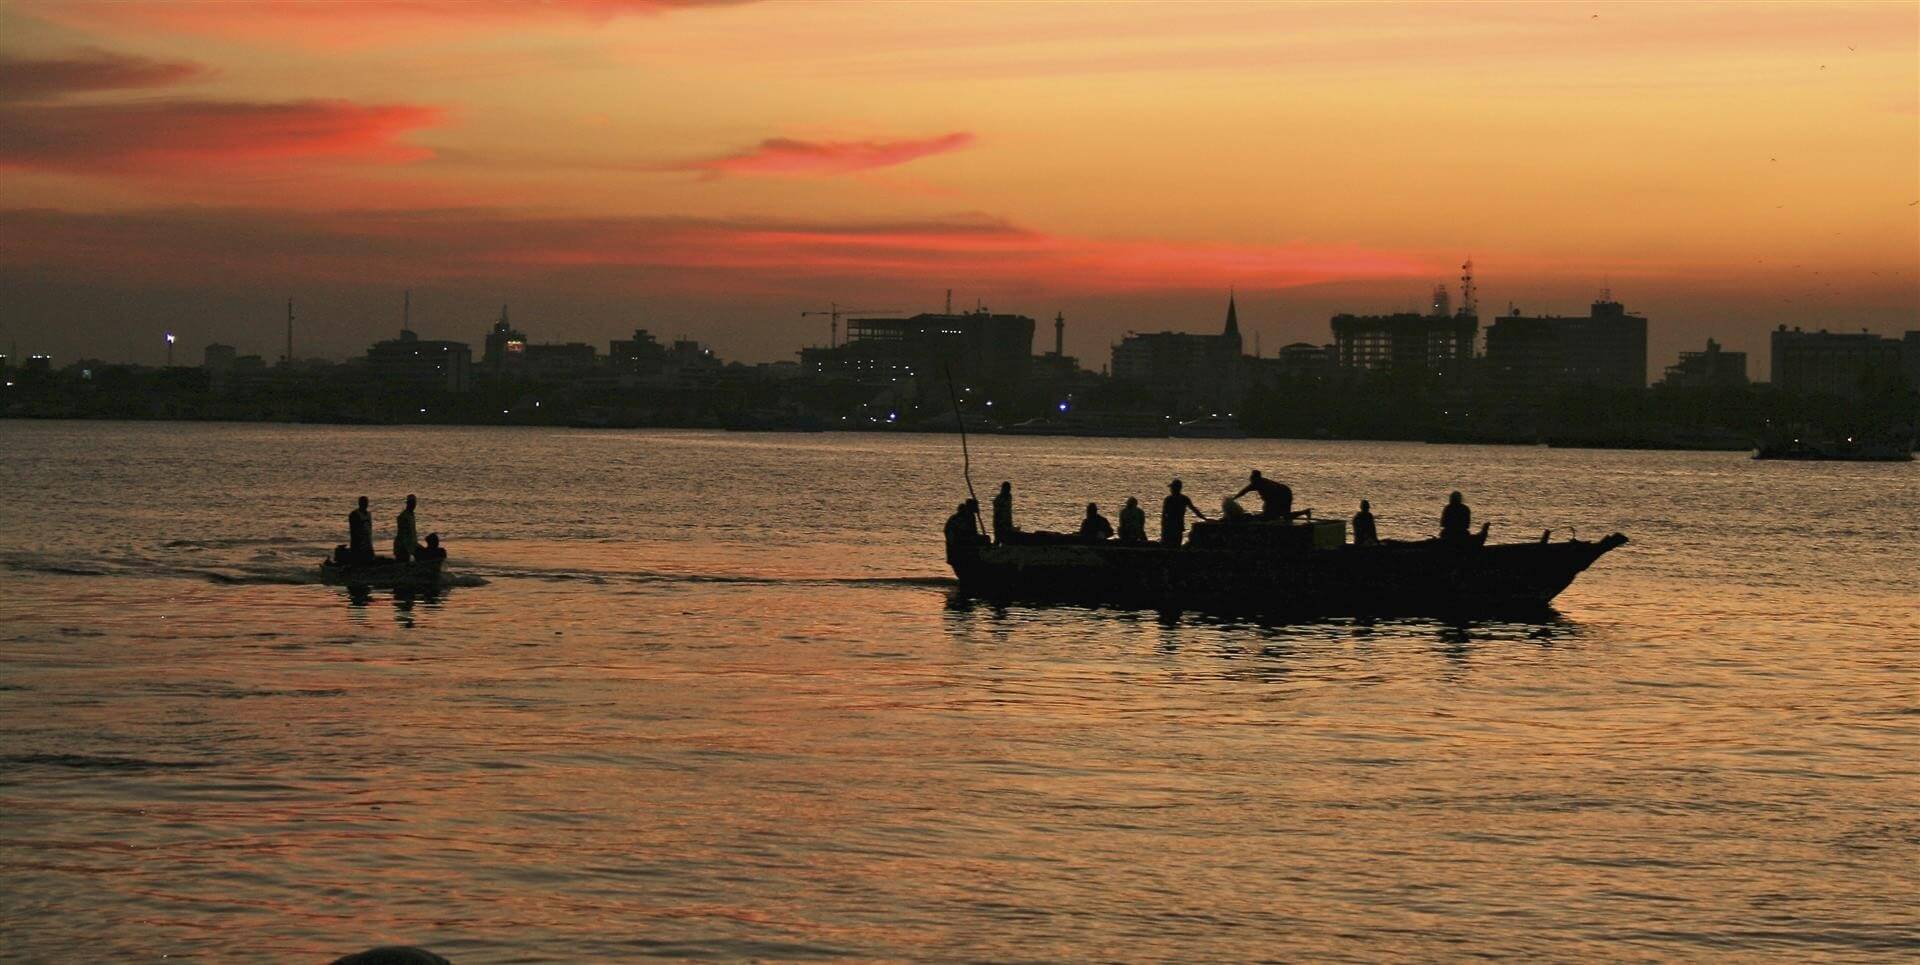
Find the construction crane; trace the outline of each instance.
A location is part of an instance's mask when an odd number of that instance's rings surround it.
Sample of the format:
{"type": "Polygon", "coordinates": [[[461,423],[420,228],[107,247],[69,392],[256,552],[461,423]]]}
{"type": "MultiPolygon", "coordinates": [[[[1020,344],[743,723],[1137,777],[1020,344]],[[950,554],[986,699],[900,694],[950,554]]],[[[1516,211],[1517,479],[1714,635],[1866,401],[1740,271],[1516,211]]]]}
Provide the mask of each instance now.
{"type": "Polygon", "coordinates": [[[844,316],[867,314],[898,313],[897,309],[840,309],[836,303],[830,303],[830,309],[823,311],[803,311],[799,314],[803,317],[826,315],[830,317],[830,348],[837,346],[840,319],[844,316]]]}

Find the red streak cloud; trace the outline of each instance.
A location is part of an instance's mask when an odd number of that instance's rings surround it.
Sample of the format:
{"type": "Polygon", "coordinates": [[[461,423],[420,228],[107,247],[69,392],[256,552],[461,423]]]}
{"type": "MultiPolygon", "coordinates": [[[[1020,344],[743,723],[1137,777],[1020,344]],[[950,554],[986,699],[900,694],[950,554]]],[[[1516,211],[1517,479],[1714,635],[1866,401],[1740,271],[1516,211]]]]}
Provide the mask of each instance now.
{"type": "Polygon", "coordinates": [[[130,281],[170,285],[310,282],[360,284],[376,278],[557,286],[575,292],[723,295],[745,291],[781,291],[812,283],[919,283],[933,277],[1006,292],[1117,292],[1279,288],[1349,279],[1431,276],[1439,267],[1427,258],[1342,245],[1194,245],[1160,241],[1067,238],[979,218],[879,224],[841,224],[647,217],[577,218],[538,217],[493,210],[311,213],[249,209],[172,209],[136,213],[89,215],[27,210],[0,211],[0,235],[34,238],[33,245],[0,247],[0,268],[23,269],[43,277],[83,279],[105,272],[130,281]]]}
{"type": "Polygon", "coordinates": [[[762,141],[755,148],[735,154],[677,165],[675,169],[701,171],[710,175],[834,176],[900,165],[925,157],[960,150],[972,144],[975,136],[968,132],[954,132],[934,138],[813,142],[787,138],[773,138],[762,141]]]}
{"type": "Polygon", "coordinates": [[[58,171],[169,173],[196,166],[312,158],[344,158],[399,163],[430,156],[428,150],[396,142],[398,135],[433,124],[441,114],[437,109],[410,105],[362,105],[344,101],[322,100],[259,104],[217,101],[174,100],[123,104],[0,104],[0,166],[58,171]]]}
{"type": "Polygon", "coordinates": [[[205,73],[203,66],[191,62],[163,61],[97,49],[86,49],[64,57],[37,59],[19,59],[0,54],[0,101],[87,92],[158,87],[178,83],[205,73]]]}

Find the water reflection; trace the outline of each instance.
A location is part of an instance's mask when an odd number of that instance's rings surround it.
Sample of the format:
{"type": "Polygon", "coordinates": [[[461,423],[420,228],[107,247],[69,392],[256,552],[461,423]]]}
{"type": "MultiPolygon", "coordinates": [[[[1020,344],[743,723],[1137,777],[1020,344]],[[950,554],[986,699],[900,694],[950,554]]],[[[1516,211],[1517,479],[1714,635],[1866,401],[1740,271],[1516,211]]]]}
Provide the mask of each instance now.
{"type": "Polygon", "coordinates": [[[391,598],[395,622],[406,629],[416,626],[415,616],[416,607],[423,607],[430,610],[439,608],[452,591],[448,588],[396,588],[389,590],[378,590],[362,585],[350,585],[342,588],[348,608],[357,617],[361,617],[379,595],[391,598]]]}

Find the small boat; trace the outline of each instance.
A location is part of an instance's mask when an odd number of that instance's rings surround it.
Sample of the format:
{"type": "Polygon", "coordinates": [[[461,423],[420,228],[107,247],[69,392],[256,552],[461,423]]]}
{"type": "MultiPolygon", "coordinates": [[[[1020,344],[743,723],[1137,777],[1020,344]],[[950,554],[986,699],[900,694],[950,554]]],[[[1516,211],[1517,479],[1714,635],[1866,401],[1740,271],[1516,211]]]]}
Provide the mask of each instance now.
{"type": "Polygon", "coordinates": [[[1344,522],[1334,521],[1295,522],[1239,520],[1196,523],[1189,544],[1173,547],[1150,543],[1083,542],[1066,537],[1000,545],[949,545],[947,554],[963,595],[989,600],[1294,616],[1520,616],[1546,613],[1553,598],[1603,555],[1628,541],[1618,532],[1597,541],[1532,542],[1485,545],[1478,540],[1386,542],[1362,547],[1346,543],[1344,522]]]}
{"type": "Polygon", "coordinates": [[[381,588],[431,588],[440,586],[444,559],[398,562],[389,557],[376,557],[372,563],[341,562],[329,557],[320,564],[321,580],[328,585],[381,588]]]}

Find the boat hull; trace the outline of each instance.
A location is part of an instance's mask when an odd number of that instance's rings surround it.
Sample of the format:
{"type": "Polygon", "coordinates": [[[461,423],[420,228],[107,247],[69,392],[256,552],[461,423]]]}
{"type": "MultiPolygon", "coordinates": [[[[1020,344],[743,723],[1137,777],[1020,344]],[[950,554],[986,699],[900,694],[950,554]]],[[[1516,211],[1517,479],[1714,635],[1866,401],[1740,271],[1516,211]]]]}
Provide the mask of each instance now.
{"type": "Polygon", "coordinates": [[[963,595],[988,600],[1306,616],[1447,616],[1520,615],[1547,612],[1552,600],[1602,555],[1627,541],[1616,533],[1596,542],[1525,543],[1481,546],[1448,544],[1436,541],[1264,552],[1111,543],[1074,545],[958,547],[948,554],[963,595]]]}
{"type": "Polygon", "coordinates": [[[341,564],[330,559],[323,561],[320,568],[323,582],[332,585],[378,588],[432,588],[440,586],[444,560],[418,560],[401,563],[384,557],[373,563],[341,564]]]}

